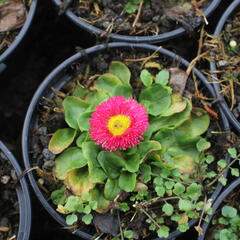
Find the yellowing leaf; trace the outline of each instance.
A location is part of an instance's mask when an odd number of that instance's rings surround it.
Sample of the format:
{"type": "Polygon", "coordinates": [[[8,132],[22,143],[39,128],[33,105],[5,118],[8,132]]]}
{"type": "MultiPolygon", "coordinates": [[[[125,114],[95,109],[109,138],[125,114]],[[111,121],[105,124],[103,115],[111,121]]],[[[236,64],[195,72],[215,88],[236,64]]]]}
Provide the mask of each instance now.
{"type": "Polygon", "coordinates": [[[121,62],[117,61],[113,61],[110,66],[109,70],[109,74],[110,73],[116,76],[120,79],[123,84],[127,84],[128,86],[131,77],[131,73],[127,66],[121,62]]]}
{"type": "Polygon", "coordinates": [[[93,184],[90,177],[89,176],[88,169],[86,168],[79,168],[81,169],[76,169],[69,171],[65,180],[65,183],[67,186],[75,195],[80,196],[81,196],[87,193],[96,186],[95,185],[94,182],[93,184]]]}
{"type": "Polygon", "coordinates": [[[52,137],[49,143],[48,147],[50,151],[54,154],[58,154],[60,153],[68,147],[73,141],[76,135],[77,131],[74,130],[69,128],[63,128],[65,129],[60,129],[55,132],[52,137]]]}
{"type": "Polygon", "coordinates": [[[177,156],[173,158],[172,159],[174,163],[174,167],[179,169],[181,173],[190,174],[188,175],[192,174],[195,167],[195,163],[193,158],[189,156],[185,155],[181,155],[177,156]]]}

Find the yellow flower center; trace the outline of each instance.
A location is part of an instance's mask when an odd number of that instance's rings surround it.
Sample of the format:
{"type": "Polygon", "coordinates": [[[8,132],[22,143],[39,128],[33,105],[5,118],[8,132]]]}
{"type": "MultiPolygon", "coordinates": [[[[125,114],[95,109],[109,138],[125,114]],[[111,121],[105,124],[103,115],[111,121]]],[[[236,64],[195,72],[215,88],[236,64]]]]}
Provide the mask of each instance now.
{"type": "Polygon", "coordinates": [[[117,136],[124,134],[125,132],[129,127],[131,122],[129,117],[124,115],[116,115],[112,117],[109,120],[107,125],[108,129],[112,135],[117,136]]]}

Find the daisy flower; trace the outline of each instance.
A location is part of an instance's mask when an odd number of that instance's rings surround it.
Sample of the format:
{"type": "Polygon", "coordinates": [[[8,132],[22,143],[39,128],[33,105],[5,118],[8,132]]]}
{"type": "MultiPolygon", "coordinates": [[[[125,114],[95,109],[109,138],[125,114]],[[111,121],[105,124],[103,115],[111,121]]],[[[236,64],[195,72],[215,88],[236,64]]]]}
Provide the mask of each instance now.
{"type": "Polygon", "coordinates": [[[142,135],[146,130],[149,124],[148,121],[148,117],[146,109],[142,105],[138,103],[132,98],[126,99],[121,96],[115,96],[105,101],[96,107],[96,111],[90,116],[92,117],[89,121],[90,125],[90,129],[91,139],[96,141],[97,146],[101,143],[103,148],[111,151],[115,151],[118,149],[124,149],[128,148],[133,147],[139,144],[139,141],[143,139],[142,135]]]}

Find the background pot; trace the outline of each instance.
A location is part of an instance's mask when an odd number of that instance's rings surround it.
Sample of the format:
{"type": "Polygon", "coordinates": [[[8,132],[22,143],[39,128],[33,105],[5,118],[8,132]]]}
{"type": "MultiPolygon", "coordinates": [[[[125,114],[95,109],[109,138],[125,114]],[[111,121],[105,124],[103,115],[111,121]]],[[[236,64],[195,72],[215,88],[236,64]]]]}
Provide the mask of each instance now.
{"type": "MultiPolygon", "coordinates": [[[[19,222],[17,240],[28,240],[30,235],[31,225],[31,221],[32,217],[31,208],[30,196],[26,180],[23,178],[18,182],[21,184],[17,184],[16,189],[19,207],[19,222]]],[[[17,176],[20,176],[22,172],[21,169],[16,160],[12,154],[4,144],[0,140],[0,149],[4,154],[10,162],[17,176]]]]}
{"type": "MultiPolygon", "coordinates": [[[[229,120],[238,132],[240,133],[240,122],[239,122],[231,111],[226,102],[223,95],[221,93],[221,88],[218,82],[217,81],[213,81],[212,85],[213,85],[214,88],[221,107],[229,120]]],[[[215,37],[216,36],[220,36],[221,32],[222,31],[226,21],[229,17],[232,13],[233,14],[237,7],[240,7],[240,0],[236,0],[232,2],[232,3],[226,10],[220,19],[214,32],[215,37]]],[[[211,72],[215,72],[217,71],[217,67],[215,62],[210,62],[210,68],[211,72]]],[[[217,74],[212,74],[214,80],[217,78],[217,74]]]]}
{"type": "Polygon", "coordinates": [[[9,57],[15,50],[20,44],[23,39],[27,33],[30,26],[33,20],[34,16],[36,12],[36,8],[37,6],[38,0],[33,0],[30,7],[26,20],[23,26],[13,42],[11,44],[0,56],[0,74],[6,67],[6,61],[9,57]]]}
{"type": "MultiPolygon", "coordinates": [[[[124,50],[122,49],[145,51],[152,53],[157,52],[162,55],[173,60],[178,63],[184,68],[187,68],[189,66],[189,62],[183,59],[179,56],[163,48],[160,48],[156,46],[145,44],[116,43],[111,43],[108,45],[104,44],[95,46],[78,53],[69,58],[52,71],[46,78],[39,87],[34,96],[31,102],[26,115],[24,125],[22,136],[22,147],[24,162],[26,168],[30,168],[33,166],[31,164],[30,149],[29,145],[30,141],[30,129],[33,129],[36,119],[36,115],[38,114],[37,109],[39,102],[43,96],[50,98],[54,95],[52,94],[51,87],[59,89],[68,82],[72,80],[73,76],[71,74],[71,64],[75,62],[84,57],[94,55],[109,50],[117,49],[124,50]]],[[[62,225],[67,227],[65,220],[60,214],[56,212],[54,207],[48,201],[39,188],[35,177],[31,171],[28,175],[32,186],[38,198],[42,204],[52,217],[62,225]]],[[[212,97],[214,97],[214,91],[211,85],[200,71],[193,67],[193,71],[212,97]]],[[[229,126],[228,121],[220,108],[220,112],[222,121],[222,126],[224,131],[229,131],[229,126]]],[[[214,201],[219,194],[223,186],[219,183],[215,191],[211,197],[214,201]]],[[[75,233],[79,236],[85,239],[92,239],[92,236],[81,231],[77,230],[75,233]]],[[[173,231],[167,239],[172,239],[176,237],[181,234],[179,231],[173,231]]],[[[190,225],[196,224],[196,220],[191,220],[190,225]]],[[[228,172],[225,172],[225,177],[228,172]]]]}
{"type": "Polygon", "coordinates": [[[214,215],[219,207],[228,196],[239,186],[240,186],[240,178],[239,178],[233,182],[226,188],[225,189],[219,196],[215,202],[212,207],[213,214],[209,217],[209,221],[204,223],[202,226],[203,231],[203,235],[198,238],[198,240],[204,240],[206,234],[209,226],[211,225],[211,220],[213,219],[214,215]]]}
{"type": "MultiPolygon", "coordinates": [[[[187,32],[186,31],[185,29],[181,27],[178,28],[173,30],[172,31],[157,35],[153,36],[132,36],[116,34],[109,34],[108,37],[111,41],[117,41],[133,43],[158,43],[166,41],[177,37],[187,32]]],[[[101,29],[96,27],[84,21],[79,19],[72,11],[68,10],[64,13],[72,22],[82,29],[95,36],[99,36],[105,32],[101,29]]],[[[215,10],[221,1],[222,0],[212,0],[208,7],[204,9],[203,10],[204,15],[207,17],[215,10]]],[[[52,0],[59,9],[62,3],[62,0],[52,0]]],[[[200,26],[201,22],[201,20],[199,17],[198,19],[198,23],[200,26]]]]}

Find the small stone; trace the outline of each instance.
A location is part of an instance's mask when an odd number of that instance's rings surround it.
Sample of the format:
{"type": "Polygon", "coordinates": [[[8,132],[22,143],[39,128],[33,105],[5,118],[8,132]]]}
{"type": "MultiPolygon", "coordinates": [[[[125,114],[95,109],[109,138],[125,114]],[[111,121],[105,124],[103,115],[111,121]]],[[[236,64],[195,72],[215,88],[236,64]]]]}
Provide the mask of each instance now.
{"type": "Polygon", "coordinates": [[[55,159],[55,155],[52,153],[46,148],[44,148],[42,152],[43,156],[44,156],[45,160],[54,160],[55,159]]]}
{"type": "Polygon", "coordinates": [[[9,177],[11,176],[5,175],[1,177],[0,182],[3,184],[7,184],[11,178],[9,177]]]}
{"type": "Polygon", "coordinates": [[[231,40],[229,43],[229,46],[232,48],[236,48],[237,46],[237,42],[235,40],[231,40]]]}
{"type": "Polygon", "coordinates": [[[228,62],[225,60],[221,60],[217,62],[218,67],[223,67],[228,65],[228,62]]]}
{"type": "Polygon", "coordinates": [[[109,21],[106,21],[102,23],[102,26],[106,29],[109,27],[110,23],[109,21]]]}
{"type": "Polygon", "coordinates": [[[55,165],[54,161],[50,160],[45,162],[44,161],[43,168],[43,169],[47,170],[51,170],[54,166],[55,165]]]}
{"type": "Polygon", "coordinates": [[[116,25],[122,24],[124,20],[121,18],[117,18],[115,22],[116,25]]]}
{"type": "Polygon", "coordinates": [[[157,23],[157,21],[158,23],[160,19],[160,15],[157,15],[153,17],[152,20],[152,21],[157,23]]]}

